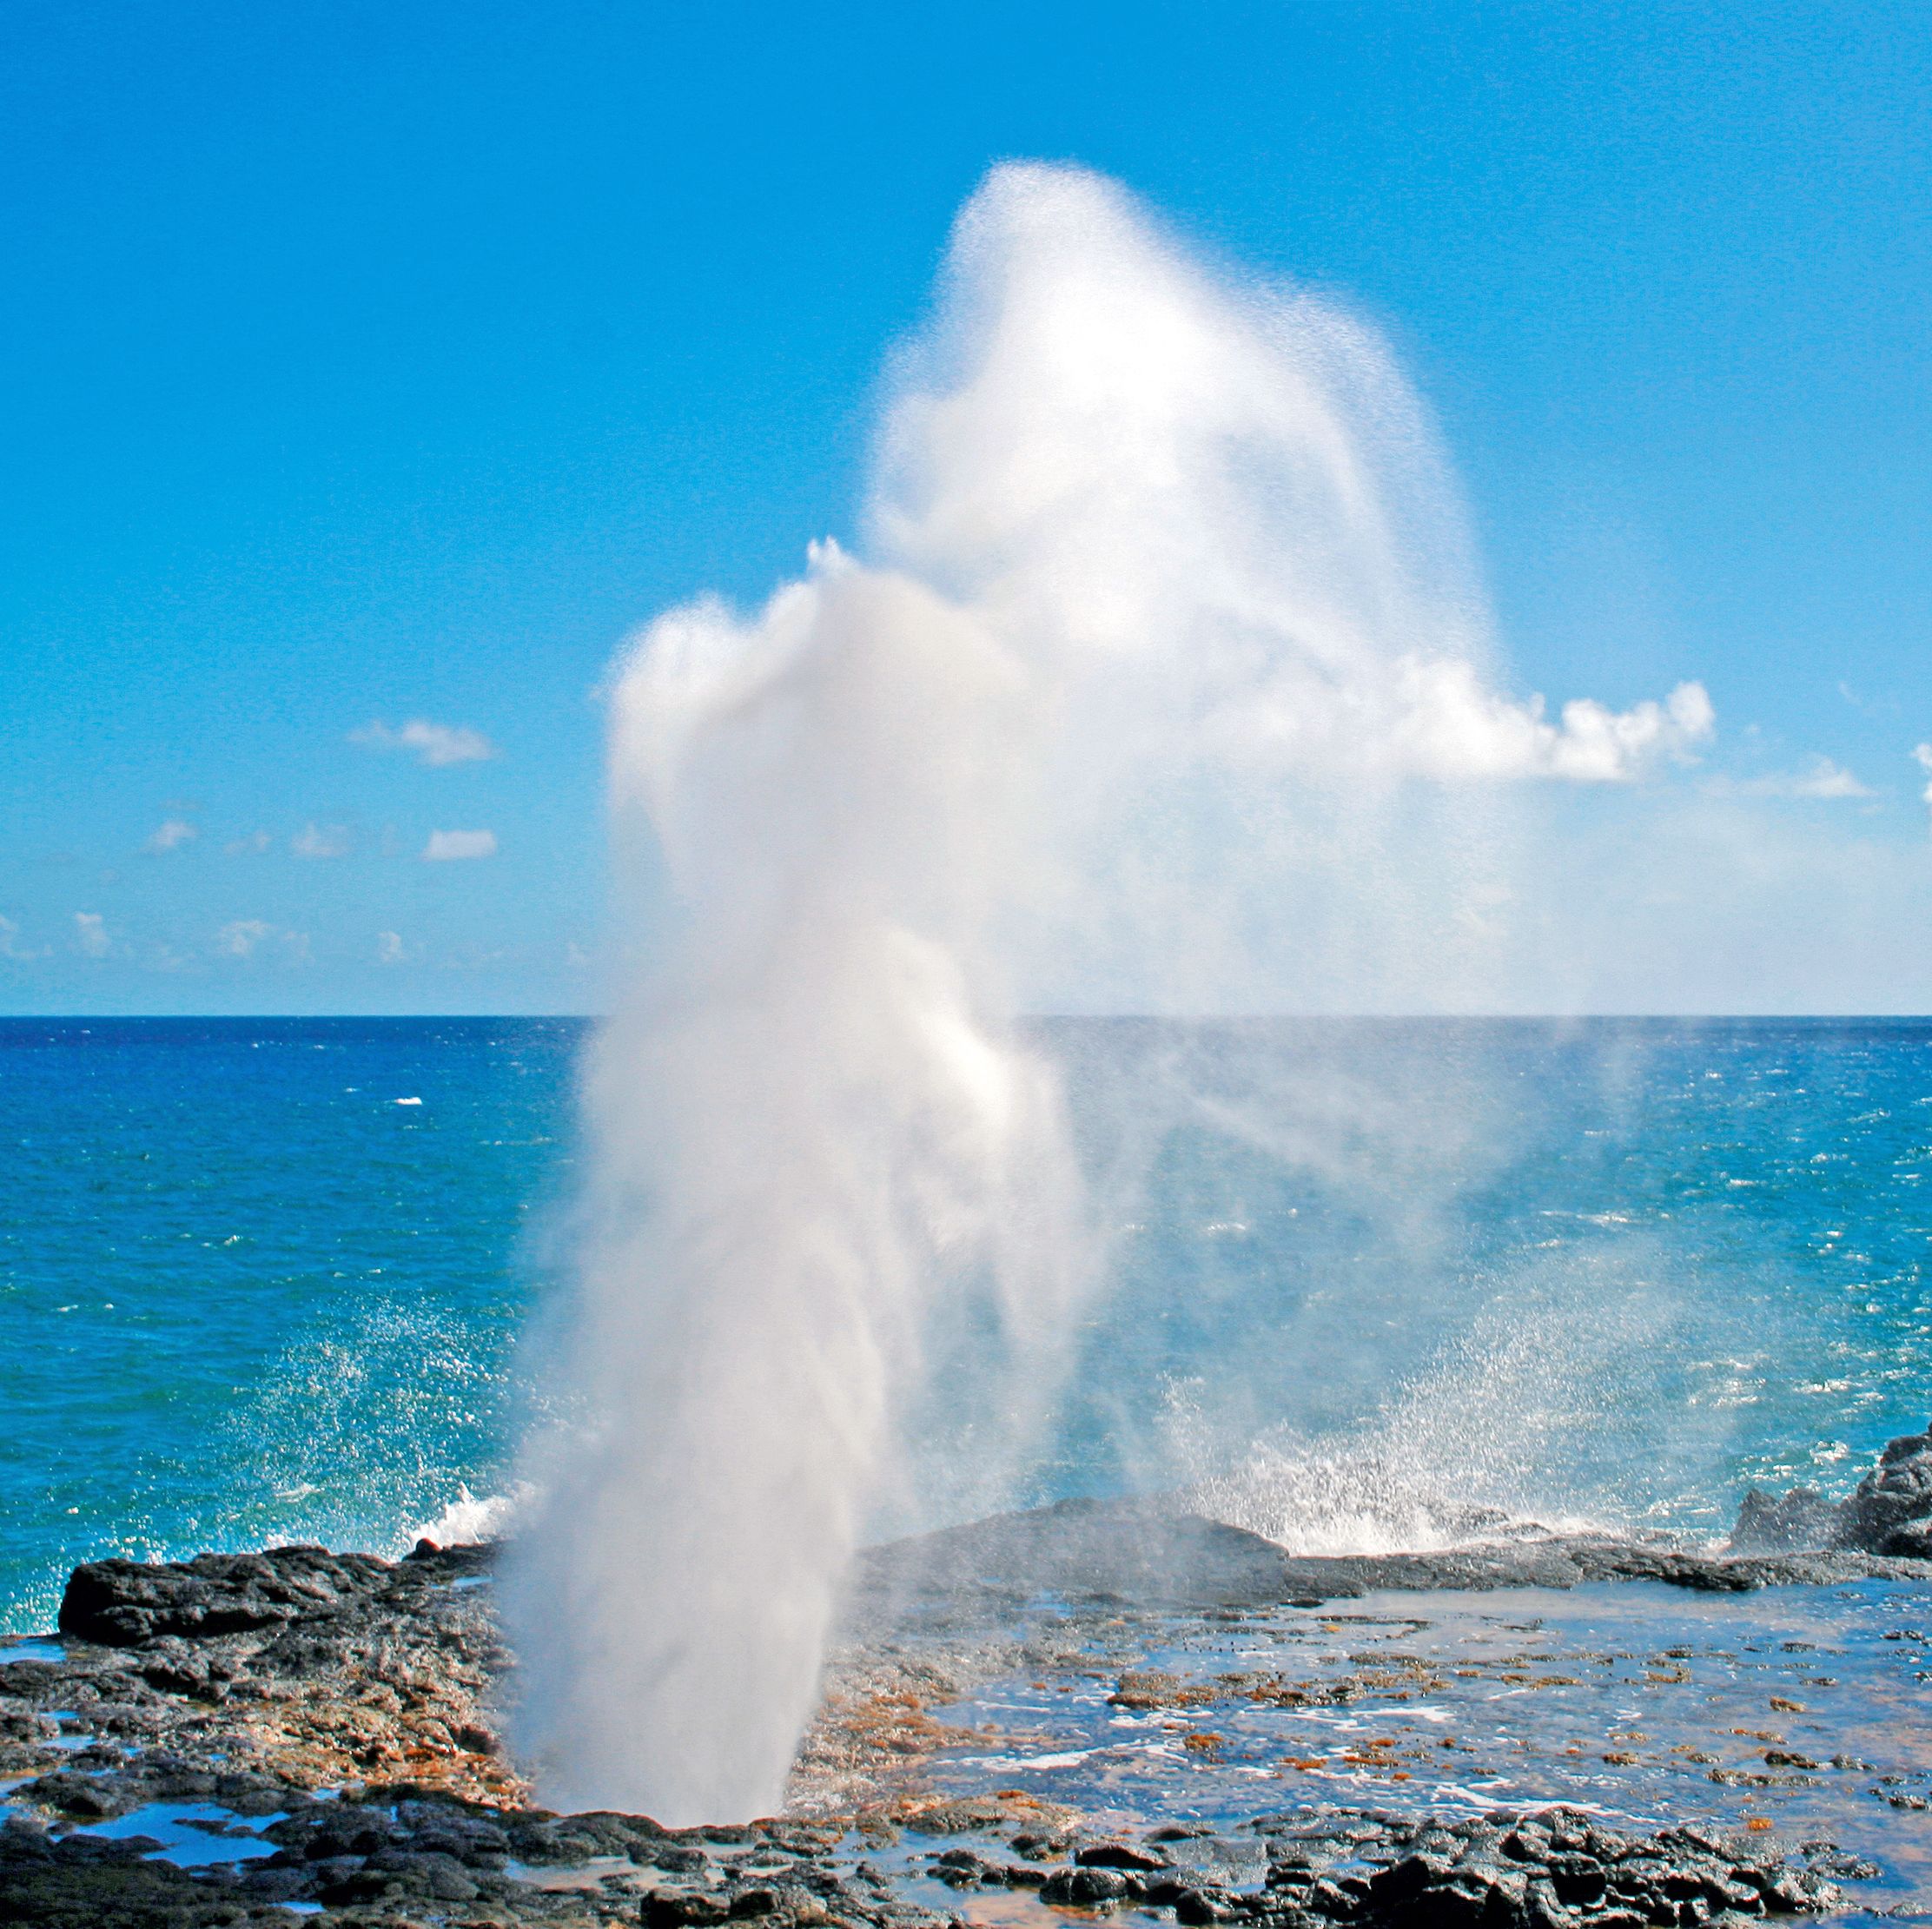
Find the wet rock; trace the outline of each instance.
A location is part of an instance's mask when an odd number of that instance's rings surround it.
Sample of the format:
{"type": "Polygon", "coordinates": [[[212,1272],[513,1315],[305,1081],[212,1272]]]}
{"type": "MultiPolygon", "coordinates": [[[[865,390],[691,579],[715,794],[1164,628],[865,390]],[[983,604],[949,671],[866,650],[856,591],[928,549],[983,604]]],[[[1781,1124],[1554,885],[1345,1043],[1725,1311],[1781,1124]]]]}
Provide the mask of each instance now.
{"type": "Polygon", "coordinates": [[[1811,1840],[1800,1845],[1807,1864],[1815,1873],[1829,1879],[1864,1881],[1876,1879],[1882,1873],[1876,1865],[1864,1859],[1848,1853],[1829,1841],[1811,1840]]]}
{"type": "MultiPolygon", "coordinates": [[[[1077,1816],[1017,1791],[967,1798],[921,1791],[832,1818],[666,1831],[647,1817],[535,1809],[493,1742],[488,1692],[506,1667],[486,1591],[453,1584],[487,1569],[485,1551],[435,1550],[401,1562],[296,1548],[159,1568],[104,1562],[76,1572],[64,1617],[74,1637],[64,1659],[0,1667],[0,1719],[22,1724],[20,1803],[53,1827],[0,1831],[0,1921],[59,1929],[130,1922],[149,1929],[290,1919],[280,1903],[321,1903],[363,1929],[440,1921],[500,1926],[628,1921],[674,1929],[738,1922],[785,1929],[942,1929],[949,1918],[910,1900],[899,1875],[849,1867],[853,1820],[869,1845],[925,1834],[910,1869],[963,1891],[1004,1886],[1096,1916],[1133,1906],[1171,1910],[1181,1923],[1241,1922],[1262,1929],[1571,1928],[1628,1920],[1672,1925],[1826,1908],[1862,1866],[1816,1843],[1790,1864],[1760,1844],[1695,1828],[1628,1835],[1572,1809],[1448,1820],[1323,1806],[1291,1809],[1227,1833],[1189,1821],[1130,1838],[1081,1835],[1077,1816]],[[154,1800],[205,1800],[263,1820],[275,1855],[194,1875],[142,1861],[142,1846],[63,1832],[154,1800]],[[101,1738],[92,1750],[58,1755],[39,1741],[55,1708],[71,1709],[101,1738]],[[53,1882],[23,1913],[14,1909],[15,1873],[53,1882]]],[[[1545,1539],[1493,1549],[1325,1567],[1322,1585],[1501,1585],[1547,1571],[1560,1585],[1618,1574],[1727,1588],[1814,1573],[1812,1556],[1694,1556],[1663,1546],[1545,1539]]],[[[908,1688],[943,1709],[949,1683],[918,1678],[908,1688]]],[[[1243,1573],[1247,1551],[1210,1537],[1203,1545],[1243,1573]]]]}
{"type": "Polygon", "coordinates": [[[902,1817],[904,1827],[913,1833],[931,1835],[963,1833],[997,1827],[1007,1820],[1007,1813],[997,1800],[983,1796],[922,1803],[902,1817]]]}
{"type": "Polygon", "coordinates": [[[1578,1919],[1559,1899],[1547,1877],[1538,1876],[1529,1879],[1525,1895],[1525,1919],[1530,1929],[1566,1929],[1578,1919]]]}
{"type": "Polygon", "coordinates": [[[1324,1877],[1317,1880],[1309,1892],[1307,1906],[1314,1912],[1340,1921],[1351,1921],[1355,1918],[1369,1898],[1370,1887],[1367,1881],[1359,1877],[1349,1876],[1340,1879],[1324,1877]]]}
{"type": "Polygon", "coordinates": [[[1141,1886],[1124,1871],[1108,1867],[1076,1866],[1058,1872],[1046,1879],[1039,1893],[1043,1901],[1088,1907],[1111,1906],[1142,1893],[1141,1886]]]}
{"type": "Polygon", "coordinates": [[[0,1695],[30,1697],[43,1693],[54,1686],[60,1679],[61,1670],[56,1665],[44,1661],[25,1660],[0,1664],[0,1695]]]}
{"type": "Polygon", "coordinates": [[[1380,1910],[1407,1901],[1448,1880],[1452,1865],[1438,1858],[1413,1853],[1380,1872],[1369,1880],[1369,1899],[1380,1910]]]}
{"type": "Polygon", "coordinates": [[[414,1844],[407,1847],[389,1847],[369,1856],[364,1866],[367,1872],[400,1874],[420,1878],[428,1894],[441,1901],[474,1900],[480,1890],[459,1860],[449,1854],[414,1844]]]}
{"type": "Polygon", "coordinates": [[[334,1554],[321,1547],[296,1546],[248,1555],[203,1555],[187,1563],[164,1565],[116,1559],[83,1564],[71,1574],[59,1612],[58,1628],[69,1636],[108,1646],[133,1646],[165,1636],[205,1636],[249,1632],[325,1613],[365,1589],[374,1557],[334,1554]]]}
{"type": "Polygon", "coordinates": [[[1842,1509],[1837,1543],[1879,1552],[1895,1551],[1889,1544],[1896,1536],[1909,1539],[1921,1536],[1932,1522],[1932,1433],[1894,1438],[1882,1452],[1878,1466],[1864,1478],[1842,1509]]]}
{"type": "Polygon", "coordinates": [[[1109,1868],[1145,1873],[1168,1866],[1168,1859],[1158,1853],[1121,1842],[1114,1841],[1084,1846],[1076,1851],[1074,1860],[1081,1866],[1109,1868]]]}
{"type": "Polygon", "coordinates": [[[1823,1878],[1807,1870],[1789,1870],[1779,1873],[1760,1890],[1767,1913],[1824,1913],[1842,1906],[1845,1899],[1843,1891],[1823,1878]]]}
{"type": "Polygon", "coordinates": [[[1176,1922],[1187,1926],[1197,1926],[1223,1921],[1232,1913],[1224,1897],[1213,1891],[1195,1888],[1183,1888],[1173,1904],[1176,1922]]]}
{"type": "Polygon", "coordinates": [[[958,1888],[979,1887],[992,1872],[971,1851],[956,1849],[941,1853],[933,1859],[932,1873],[936,1879],[958,1888]]]}
{"type": "Polygon", "coordinates": [[[1777,1497],[1756,1488],[1745,1495],[1730,1543],[1734,1553],[1772,1553],[1806,1550],[1847,1550],[1891,1557],[1932,1558],[1932,1433],[1895,1437],[1882,1450],[1878,1463],[1847,1499],[1835,1504],[1812,1488],[1796,1488],[1777,1497]]]}
{"type": "Polygon", "coordinates": [[[236,1899],[166,1863],[143,1859],[160,1845],[142,1837],[114,1841],[83,1836],[51,1840],[41,1832],[11,1820],[0,1832],[0,1920],[39,1929],[285,1929],[291,1918],[279,1906],[236,1899]]]}
{"type": "Polygon", "coordinates": [[[1551,1855],[1546,1866],[1549,1877],[1560,1899],[1571,1906],[1587,1906],[1601,1901],[1608,1884],[1603,1865],[1591,1855],[1582,1853],[1561,1853],[1551,1855]]]}
{"type": "Polygon", "coordinates": [[[710,1858],[704,1849],[684,1844],[668,1841],[652,1846],[647,1859],[652,1865],[668,1873],[682,1874],[700,1874],[710,1866],[710,1858]]]}
{"type": "Polygon", "coordinates": [[[1198,1879],[1173,1874],[1161,1874],[1147,1879],[1143,1884],[1143,1899],[1155,1907],[1174,1907],[1185,1897],[1198,1893],[1198,1879]]]}
{"type": "Polygon", "coordinates": [[[706,1929],[728,1919],[728,1905],[718,1897],[703,1893],[677,1893],[658,1892],[645,1899],[640,1917],[647,1929],[706,1929]]]}
{"type": "Polygon", "coordinates": [[[1932,1520],[1918,1519],[1906,1522],[1888,1532],[1877,1551],[1888,1556],[1932,1559],[1932,1520]]]}
{"type": "Polygon", "coordinates": [[[1035,1860],[1052,1860],[1061,1854],[1066,1847],[1066,1838],[1060,1833],[1035,1831],[1022,1831],[1010,1837],[1009,1845],[1016,1853],[1035,1860]]]}
{"type": "Polygon", "coordinates": [[[60,1813],[83,1824],[105,1820],[123,1813],[136,1805],[136,1798],[129,1792],[99,1778],[73,1772],[58,1771],[34,1779],[11,1792],[11,1800],[29,1802],[38,1807],[60,1813]]]}

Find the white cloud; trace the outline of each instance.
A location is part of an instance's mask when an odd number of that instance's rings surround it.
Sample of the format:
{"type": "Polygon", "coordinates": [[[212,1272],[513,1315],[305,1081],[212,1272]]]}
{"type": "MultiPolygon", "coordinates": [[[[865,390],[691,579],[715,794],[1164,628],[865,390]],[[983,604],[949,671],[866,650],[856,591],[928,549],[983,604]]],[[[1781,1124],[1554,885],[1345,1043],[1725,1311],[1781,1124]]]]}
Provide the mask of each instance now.
{"type": "Polygon", "coordinates": [[[48,955],[46,948],[36,948],[24,946],[20,942],[20,928],[17,922],[0,914],[0,958],[25,961],[48,955]]]}
{"type": "Polygon", "coordinates": [[[476,830],[432,830],[421,856],[427,861],[455,861],[491,857],[497,854],[498,845],[494,833],[487,829],[476,830]]]}
{"type": "Polygon", "coordinates": [[[304,962],[310,956],[310,941],[308,934],[280,928],[259,919],[233,921],[220,928],[214,943],[218,954],[240,959],[250,959],[272,941],[289,956],[304,962]]]}
{"type": "Polygon", "coordinates": [[[241,958],[250,957],[262,942],[274,935],[274,926],[260,920],[237,920],[224,925],[217,934],[215,943],[217,950],[225,955],[241,958]]]}
{"type": "Polygon", "coordinates": [[[488,760],[499,755],[497,748],[485,734],[470,727],[443,724],[414,718],[396,730],[378,720],[351,734],[351,740],[380,750],[400,750],[414,752],[419,763],[427,767],[445,767],[468,762],[488,760]]]}
{"type": "MultiPolygon", "coordinates": [[[[1915,746],[1912,755],[1922,769],[1932,774],[1932,742],[1925,742],[1915,746]]],[[[1922,797],[1929,808],[1932,808],[1932,781],[1929,781],[1922,793],[1922,797]]]]}
{"type": "Polygon", "coordinates": [[[347,827],[338,825],[319,826],[311,822],[291,842],[291,850],[300,857],[318,860],[336,858],[346,855],[349,848],[350,836],[347,827]]]}
{"type": "Polygon", "coordinates": [[[107,955],[110,948],[110,941],[105,931],[103,915],[92,913],[75,913],[74,917],[74,944],[84,955],[98,958],[107,955]]]}
{"type": "Polygon", "coordinates": [[[268,850],[272,841],[267,830],[259,829],[250,834],[231,840],[223,846],[225,854],[230,855],[262,853],[268,850]]]}
{"type": "Polygon", "coordinates": [[[400,935],[394,931],[383,931],[377,935],[376,961],[382,965],[394,965],[405,961],[407,948],[400,935]]]}
{"type": "Polygon", "coordinates": [[[1714,795],[1813,799],[1869,798],[1874,793],[1852,773],[1820,754],[1810,758],[1805,765],[1796,770],[1771,773],[1750,780],[1715,779],[1708,787],[1714,795]]]}
{"type": "MultiPolygon", "coordinates": [[[[1563,705],[1558,723],[1547,720],[1540,695],[1518,704],[1488,689],[1470,661],[1452,657],[1425,658],[1410,656],[1398,660],[1381,737],[1390,762],[1405,773],[1446,780],[1549,778],[1584,783],[1632,782],[1661,760],[1684,761],[1715,732],[1714,710],[1701,682],[1681,683],[1661,702],[1648,699],[1620,713],[1586,697],[1563,705]]],[[[1338,719],[1350,731],[1360,728],[1359,716],[1338,719]]]]}
{"type": "Polygon", "coordinates": [[[1553,780],[1585,784],[1634,783],[1661,762],[1687,762],[1714,733],[1716,713],[1702,683],[1681,683],[1663,701],[1646,700],[1620,712],[1589,697],[1569,701],[1552,722],[1539,694],[1518,702],[1492,688],[1477,664],[1461,656],[1399,654],[1381,673],[1357,669],[1345,681],[1327,664],[1316,668],[1290,657],[1263,683],[1230,690],[1208,715],[1206,741],[1248,767],[1285,764],[1452,783],[1553,780]]]}
{"type": "Polygon", "coordinates": [[[149,837],[143,848],[149,853],[157,855],[168,852],[197,838],[200,834],[198,827],[185,819],[171,818],[162,822],[149,837]]]}

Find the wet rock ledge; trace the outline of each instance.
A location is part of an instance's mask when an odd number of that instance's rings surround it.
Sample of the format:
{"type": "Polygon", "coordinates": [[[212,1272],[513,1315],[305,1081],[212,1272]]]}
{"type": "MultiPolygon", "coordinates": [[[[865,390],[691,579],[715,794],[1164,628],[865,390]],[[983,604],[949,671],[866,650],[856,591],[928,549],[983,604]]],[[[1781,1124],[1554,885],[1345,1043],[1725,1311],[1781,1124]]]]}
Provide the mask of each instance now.
{"type": "MultiPolygon", "coordinates": [[[[1127,1838],[996,1826],[983,1804],[950,1804],[860,1832],[777,1821],[727,1828],[667,1831],[640,1817],[506,1810],[394,1787],[328,1801],[268,1790],[256,1778],[188,1775],[161,1769],[147,1788],[258,1815],[265,1800],[279,1802],[252,1836],[272,1853],[193,1872],[151,1859],[161,1841],[136,1833],[109,1840],[14,1819],[0,1828],[0,1922],[70,1928],[192,1929],[290,1923],[290,1904],[333,1926],[642,1925],[648,1929],[940,1929],[963,1922],[967,1891],[1014,1891],[997,1920],[1077,1921],[1127,1911],[1189,1926],[1227,1922],[1270,1929],[1584,1929],[1738,1923],[1834,1912],[1849,1906],[1842,1884],[1877,1873],[1822,1843],[1789,1855],[1763,1841],[1677,1827],[1651,1836],[1618,1834],[1565,1809],[1439,1824],[1333,1808],[1260,1817],[1230,1836],[1171,1827],[1127,1838]],[[930,1846],[931,1838],[957,1830],[974,1846],[930,1846]]],[[[62,1792],[42,1787],[31,1800],[57,1810],[62,1792]]]]}
{"type": "Polygon", "coordinates": [[[1280,1928],[1637,1929],[1830,1913],[1855,1906],[1842,1886],[1878,1873],[1819,1840],[1790,1846],[1684,1826],[1627,1835],[1564,1807],[1442,1821],[1313,1804],[1215,1833],[1190,1824],[1095,1831],[1075,1814],[1017,1793],[939,1800],[903,1767],[949,1737],[923,1709],[954,1699],[961,1682],[863,1638],[916,1596],[946,1601],[953,1655],[986,1640],[1002,1602],[1038,1589],[1161,1612],[1340,1598],[1373,1588],[1479,1588],[1631,1577],[1723,1589],[1864,1574],[1922,1573],[1932,1536],[1932,1434],[1896,1441],[1849,1500],[1751,1496],[1729,1550],[1537,1536],[1450,1553],[1349,1562],[1297,1562],[1257,1537],[1149,1503],[1074,1503],[879,1550],[861,1576],[858,1653],[804,1754],[838,1767],[797,1815],[742,1827],[671,1830],[638,1815],[551,1813],[538,1807],[500,1745],[493,1696],[511,1666],[490,1606],[490,1549],[420,1547],[403,1562],[302,1546],[161,1566],[108,1560],[76,1569],[60,1613],[61,1639],[0,1645],[0,1923],[45,1929],[184,1929],[317,1921],[368,1929],[632,1923],[651,1928],[935,1929],[965,1921],[1045,1928],[1104,1915],[1280,1928]]]}
{"type": "MultiPolygon", "coordinates": [[[[1634,1929],[1826,1914],[1847,1906],[1842,1886],[1877,1873],[1819,1841],[1783,1849],[1765,1833],[1724,1836],[1690,1827],[1622,1835],[1564,1808],[1439,1823],[1314,1804],[1216,1833],[1190,1825],[1096,1831],[1075,1814],[1018,1793],[945,1800],[882,1779],[845,1813],[678,1831],[636,1815],[552,1813],[531,1805],[491,1728],[490,1688],[506,1664],[488,1607],[487,1550],[423,1549],[400,1563],[302,1547],[161,1567],[105,1562],[76,1571],[62,1616],[63,1642],[18,1645],[0,1666],[0,1923],[43,1929],[195,1929],[314,1920],[362,1929],[635,1924],[652,1929],[943,1929],[970,1920],[1075,1924],[1103,1916],[1274,1929],[1423,1929],[1469,1923],[1487,1929],[1634,1929]]],[[[883,1708],[907,1700],[889,1668],[870,1677],[883,1708]]],[[[884,1754],[905,1745],[903,1721],[880,1728],[884,1754]]]]}

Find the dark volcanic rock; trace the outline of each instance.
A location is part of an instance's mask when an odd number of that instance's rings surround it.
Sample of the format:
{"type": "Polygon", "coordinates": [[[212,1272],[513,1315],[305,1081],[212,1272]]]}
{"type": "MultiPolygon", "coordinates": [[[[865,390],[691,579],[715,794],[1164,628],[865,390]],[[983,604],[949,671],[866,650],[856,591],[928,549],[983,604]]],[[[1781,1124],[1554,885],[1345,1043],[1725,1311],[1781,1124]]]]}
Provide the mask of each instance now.
{"type": "Polygon", "coordinates": [[[895,1543],[861,1556],[863,1582],[880,1592],[916,1591],[960,1594],[981,1589],[1028,1595],[1043,1590],[1174,1606],[1205,1606],[1281,1599],[1286,1557],[1280,1549],[1258,1536],[1153,1502],[1074,1500],[895,1543]]]}
{"type": "Polygon", "coordinates": [[[1146,1873],[1169,1866],[1169,1860],[1162,1854],[1119,1841],[1086,1846],[1076,1852],[1075,1860],[1077,1865],[1090,1867],[1105,1867],[1146,1873]]]}
{"type": "MultiPolygon", "coordinates": [[[[1568,1809],[1448,1821],[1325,1807],[1295,1809],[1222,1834],[1195,1823],[1116,1833],[1035,1796],[890,1790],[801,1819],[674,1830],[640,1816],[538,1810],[491,1733],[495,1694],[512,1668],[490,1607],[488,1550],[423,1549],[400,1562],[301,1546],[165,1566],[103,1561],[76,1570],[62,1609],[59,1657],[0,1663],[0,1763],[23,1819],[0,1830],[0,1926],[197,1929],[289,1922],[287,1904],[320,1907],[348,1929],[425,1926],[755,1925],[758,1929],[944,1929],[924,1881],[966,1891],[1017,1886],[1070,1912],[1165,1909],[1181,1924],[1241,1923],[1264,1929],[1427,1929],[1465,1923],[1489,1929],[1612,1929],[1829,1910],[1867,1867],[1818,1843],[1788,1862],[1762,1844],[1690,1827],[1628,1836],[1568,1809]],[[212,1833],[261,1833],[246,1860],[190,1871],[147,1859],[160,1845],[87,1833],[149,1804],[225,1807],[212,1833]],[[914,1866],[889,1875],[850,1860],[854,1825],[877,1852],[907,1833],[914,1866]]],[[[1806,1553],[1797,1507],[1764,1502],[1764,1551],[1713,1556],[1670,1543],[1525,1534],[1445,1553],[1313,1561],[1160,1502],[1069,1503],[875,1550],[864,1565],[873,1599],[903,1606],[933,1590],[966,1602],[962,1620],[1041,1589],[1103,1602],[1106,1624],[1127,1626],[1119,1602],[1195,1613],[1386,1589],[1488,1588],[1637,1577],[1709,1589],[1901,1570],[1863,1543],[1806,1553]]],[[[1932,1527],[1932,1441],[1900,1441],[1855,1496],[1830,1513],[1893,1554],[1932,1527]]],[[[931,1713],[960,1698],[951,1675],[910,1649],[853,1699],[855,1736],[879,1709],[885,1753],[944,1746],[950,1732],[931,1713]]]]}
{"type": "Polygon", "coordinates": [[[1042,1901],[1090,1906],[1115,1903],[1141,1893],[1140,1885],[1125,1872],[1115,1868],[1076,1866],[1049,1877],[1039,1891],[1042,1901]]]}
{"type": "Polygon", "coordinates": [[[1340,1556],[1295,1556],[1258,1536],[1181,1511],[1173,1500],[1073,1501],[868,1549],[860,1558],[857,1593],[877,1612],[913,1597],[1022,1599],[1042,1593],[1151,1609],[1235,1609],[1287,1602],[1311,1607],[1374,1591],[1480,1590],[1624,1580],[1652,1581],[1697,1591],[1732,1592],[1783,1583],[1826,1584],[1892,1571],[1876,1562],[1908,1550],[1896,1529],[1884,1551],[1837,1542],[1820,1550],[1764,1550],[1740,1545],[1721,1554],[1659,1540],[1531,1533],[1469,1547],[1419,1553],[1340,1556]]]}
{"type": "Polygon", "coordinates": [[[1745,1494],[1729,1543],[1733,1551],[1754,1553],[1820,1550],[1833,1544],[1838,1526],[1839,1509],[1815,1489],[1797,1487],[1779,1498],[1757,1488],[1745,1494]]]}
{"type": "Polygon", "coordinates": [[[117,1559],[83,1564],[70,1576],[59,1612],[58,1627],[64,1635],[108,1646],[134,1646],[167,1636],[202,1637],[250,1632],[328,1614],[368,1589],[369,1582],[390,1566],[371,1556],[335,1555],[320,1547],[294,1546],[248,1555],[203,1555],[185,1564],[164,1565],[117,1559]]]}
{"type": "Polygon", "coordinates": [[[1878,1467],[1868,1474],[1842,1508],[1837,1543],[1885,1554],[1905,1554],[1922,1545],[1932,1525],[1932,1435],[1922,1434],[1893,1439],[1883,1450],[1878,1467]]]}
{"type": "Polygon", "coordinates": [[[1756,1488],[1745,1495],[1730,1545],[1734,1552],[1747,1553],[1811,1549],[1856,1552],[1888,1557],[1932,1558],[1932,1433],[1895,1437],[1883,1450],[1878,1463],[1846,1500],[1834,1504],[1812,1488],[1796,1488],[1778,1498],[1756,1488]]]}
{"type": "Polygon", "coordinates": [[[96,1738],[93,1748],[65,1754],[63,1769],[121,1767],[128,1750],[140,1751],[143,1776],[164,1759],[175,1772],[235,1762],[306,1787],[386,1780],[515,1801],[524,1792],[493,1734],[493,1701],[510,1663],[489,1604],[487,1549],[424,1550],[403,1562],[301,1546],[165,1565],[109,1560],[76,1569],[60,1613],[66,1643],[61,1658],[17,1661],[0,1668],[0,1773],[41,1769],[55,1736],[54,1710],[69,1711],[71,1728],[96,1738]]]}
{"type": "Polygon", "coordinates": [[[11,1821],[0,1830],[0,1923],[43,1929],[286,1929],[293,1918],[268,1900],[196,1879],[181,1868],[144,1858],[160,1845],[144,1837],[113,1841],[78,1835],[54,1840],[30,1827],[11,1821]]]}

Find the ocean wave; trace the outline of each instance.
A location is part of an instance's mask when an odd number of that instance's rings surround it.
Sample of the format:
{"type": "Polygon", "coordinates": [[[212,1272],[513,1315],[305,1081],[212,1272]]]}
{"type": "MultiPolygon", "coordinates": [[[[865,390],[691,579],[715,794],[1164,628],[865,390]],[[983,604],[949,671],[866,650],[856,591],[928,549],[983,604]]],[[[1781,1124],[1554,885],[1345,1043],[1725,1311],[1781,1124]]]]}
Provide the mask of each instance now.
{"type": "Polygon", "coordinates": [[[536,1491],[530,1483],[519,1483],[510,1492],[476,1496],[466,1483],[460,1485],[456,1498],[449,1501],[434,1518],[418,1525],[411,1532],[412,1540],[427,1540],[440,1547],[473,1545],[503,1538],[519,1510],[526,1507],[536,1491]]]}
{"type": "MultiPolygon", "coordinates": [[[[1298,1556],[1426,1553],[1550,1533],[1633,1533],[1652,1511],[1646,1489],[1658,1483],[1659,1469],[1644,1470],[1642,1448],[1620,1437],[1637,1422],[1659,1436],[1668,1432],[1639,1364],[1654,1330],[1643,1317],[1604,1318],[1591,1329],[1561,1308],[1505,1303],[1398,1391],[1378,1414],[1340,1433],[1312,1437],[1283,1426],[1260,1434],[1233,1452],[1177,1440],[1192,1476],[1182,1483],[1185,1504],[1204,1516],[1258,1534],[1298,1556]]],[[[1172,1416],[1180,1435],[1188,1430],[1187,1414],[1172,1416]]]]}

